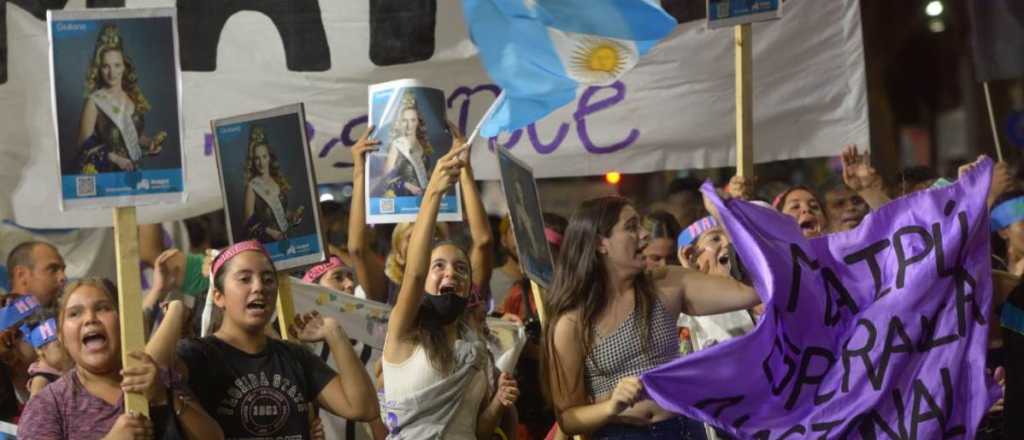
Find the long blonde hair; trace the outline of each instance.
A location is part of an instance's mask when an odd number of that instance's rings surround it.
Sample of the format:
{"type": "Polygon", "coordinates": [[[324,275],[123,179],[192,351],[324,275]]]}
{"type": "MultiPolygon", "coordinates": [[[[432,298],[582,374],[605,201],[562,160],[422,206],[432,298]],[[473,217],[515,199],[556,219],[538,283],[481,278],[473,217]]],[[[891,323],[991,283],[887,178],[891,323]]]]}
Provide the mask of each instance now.
{"type": "MultiPolygon", "coordinates": [[[[423,152],[424,157],[428,158],[434,153],[427,134],[426,125],[422,117],[422,112],[419,110],[415,96],[412,91],[406,91],[403,96],[401,101],[401,105],[398,111],[396,121],[401,118],[401,115],[407,110],[411,110],[415,111],[418,122],[415,136],[423,152]]],[[[393,122],[390,133],[390,139],[393,140],[402,136],[399,124],[393,122]]]]}
{"type": "Polygon", "coordinates": [[[135,106],[135,114],[140,115],[150,110],[150,104],[142,92],[138,84],[138,78],[135,66],[131,59],[124,51],[121,37],[115,24],[105,24],[101,29],[97,39],[96,47],[88,71],[85,82],[85,93],[86,97],[103,87],[103,81],[101,77],[101,72],[104,55],[109,52],[116,51],[121,54],[124,62],[125,68],[122,78],[122,88],[135,106]]]}
{"type": "Polygon", "coordinates": [[[264,128],[260,126],[253,126],[250,130],[248,149],[245,163],[244,176],[244,182],[247,184],[256,176],[260,174],[255,162],[256,149],[262,146],[266,148],[270,159],[269,170],[271,178],[278,184],[281,194],[286,193],[290,190],[290,185],[281,173],[279,163],[277,157],[267,141],[264,128]]]}

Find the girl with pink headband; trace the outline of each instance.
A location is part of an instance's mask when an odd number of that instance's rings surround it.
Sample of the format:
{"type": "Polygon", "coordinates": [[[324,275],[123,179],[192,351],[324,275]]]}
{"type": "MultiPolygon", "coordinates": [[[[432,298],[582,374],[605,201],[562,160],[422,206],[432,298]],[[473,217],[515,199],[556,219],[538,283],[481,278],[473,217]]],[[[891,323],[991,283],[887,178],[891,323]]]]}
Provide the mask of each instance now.
{"type": "Polygon", "coordinates": [[[181,370],[205,409],[216,416],[227,438],[309,438],[313,430],[314,407],[319,406],[340,417],[352,420],[368,421],[376,418],[378,411],[377,399],[369,378],[353,349],[346,333],[333,318],[323,318],[315,313],[297,318],[294,331],[302,342],[325,342],[342,374],[334,371],[321,359],[299,345],[268,337],[265,332],[274,314],[277,292],[277,273],[270,257],[257,241],[246,241],[235,244],[219,254],[212,263],[213,302],[223,315],[222,322],[212,335],[199,339],[188,339],[179,344],[177,353],[181,370]]]}

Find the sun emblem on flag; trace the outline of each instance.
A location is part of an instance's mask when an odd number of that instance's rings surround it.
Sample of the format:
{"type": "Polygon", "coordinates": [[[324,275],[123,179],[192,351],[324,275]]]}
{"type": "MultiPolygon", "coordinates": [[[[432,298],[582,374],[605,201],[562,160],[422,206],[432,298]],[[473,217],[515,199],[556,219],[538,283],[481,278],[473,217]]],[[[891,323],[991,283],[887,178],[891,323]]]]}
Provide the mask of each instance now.
{"type": "Polygon", "coordinates": [[[605,38],[583,37],[576,41],[566,67],[567,73],[578,82],[586,84],[603,85],[612,83],[637,63],[638,59],[638,54],[635,46],[611,39],[605,38]]]}

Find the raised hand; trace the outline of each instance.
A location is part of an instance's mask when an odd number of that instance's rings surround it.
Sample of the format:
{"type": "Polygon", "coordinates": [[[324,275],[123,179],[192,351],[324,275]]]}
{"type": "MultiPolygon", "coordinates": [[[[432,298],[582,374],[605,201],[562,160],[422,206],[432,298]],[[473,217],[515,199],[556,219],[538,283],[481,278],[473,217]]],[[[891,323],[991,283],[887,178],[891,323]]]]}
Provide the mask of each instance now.
{"type": "Polygon", "coordinates": [[[354,167],[362,170],[365,165],[366,160],[365,155],[371,152],[377,151],[380,141],[375,139],[370,139],[369,137],[375,129],[375,127],[369,126],[363,133],[352,148],[351,153],[354,167]]]}
{"type": "Polygon", "coordinates": [[[452,187],[455,182],[457,182],[462,169],[465,165],[462,155],[468,150],[468,146],[463,144],[448,150],[450,151],[440,158],[432,174],[427,187],[428,192],[433,191],[437,194],[442,194],[452,187]]]}
{"type": "Polygon", "coordinates": [[[303,314],[297,314],[293,325],[289,332],[304,342],[320,342],[332,335],[336,336],[342,339],[348,338],[344,331],[336,320],[330,317],[324,318],[316,311],[303,314]]]}
{"type": "Polygon", "coordinates": [[[749,200],[753,198],[754,188],[757,179],[738,175],[734,175],[730,180],[726,186],[726,191],[731,197],[742,200],[749,200]]]}
{"type": "Polygon", "coordinates": [[[843,180],[847,187],[856,192],[860,192],[866,190],[882,190],[882,180],[880,176],[870,163],[870,154],[866,151],[859,153],[857,146],[852,144],[844,147],[841,154],[842,166],[842,174],[843,180]]]}
{"type": "Polygon", "coordinates": [[[173,289],[177,282],[180,274],[173,270],[169,265],[169,261],[181,252],[177,249],[173,248],[163,251],[157,258],[154,263],[153,277],[151,287],[151,291],[156,292],[160,299],[173,289]]]}

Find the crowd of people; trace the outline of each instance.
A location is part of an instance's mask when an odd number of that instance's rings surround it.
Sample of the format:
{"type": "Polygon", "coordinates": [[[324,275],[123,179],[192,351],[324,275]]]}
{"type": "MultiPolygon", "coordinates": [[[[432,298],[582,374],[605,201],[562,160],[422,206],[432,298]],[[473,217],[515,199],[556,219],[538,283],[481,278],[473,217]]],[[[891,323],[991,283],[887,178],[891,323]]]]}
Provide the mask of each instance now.
{"type": "MultiPolygon", "coordinates": [[[[583,201],[569,218],[544,212],[544,237],[554,257],[555,275],[540,304],[519,262],[517,241],[508,217],[490,219],[481,200],[465,144],[452,127],[455,141],[418,192],[423,199],[415,223],[396,225],[388,236],[364,222],[366,156],[379,148],[366,132],[352,149],[354,190],[350,207],[327,201],[320,211],[329,259],[295,276],[329,290],[392,305],[382,356],[375,365],[364,365],[345,330],[334,318],[308,310],[296,316],[286,342],[274,329],[279,279],[272,259],[257,241],[240,242],[214,253],[181,252],[165,239],[159,225],[140,226],[140,264],[152,269],[142,298],[148,338],[145,349],[128,355],[139,362],[127,369],[122,364],[117,285],[103,278],[67,279],[65,262],[56,247],[41,241],[22,242],[6,257],[11,289],[2,302],[8,306],[29,297],[38,305],[33,313],[0,336],[0,419],[17,424],[20,439],[262,438],[275,439],[325,438],[321,409],[347,420],[366,422],[375,439],[564,438],[582,434],[591,439],[658,438],[715,439],[729,436],[699,422],[664,410],[644,395],[638,375],[674,359],[752,331],[764,310],[715,211],[694,185],[672,183],[667,200],[645,207],[619,196],[583,201]],[[487,316],[523,324],[528,339],[514,372],[499,372],[488,344],[487,316]],[[457,183],[461,186],[466,225],[437,223],[442,196],[457,183]],[[126,411],[124,393],[142,393],[149,403],[148,416],[126,411]],[[335,368],[305,344],[324,343],[335,368]]],[[[808,238],[856,228],[867,215],[894,198],[949,183],[937,176],[910,184],[887,185],[865,154],[850,145],[842,151],[841,183],[820,189],[794,185],[768,200],[756,200],[754,179],[735,176],[718,191],[722,197],[749,200],[789,216],[808,238]]],[[[993,276],[998,278],[995,307],[1024,307],[1024,192],[1007,163],[994,166],[988,199],[993,219],[993,276]]],[[[1024,438],[1021,379],[1024,359],[1022,330],[993,325],[989,341],[989,368],[1006,388],[1005,398],[992,409],[976,436],[980,438],[1024,438]]],[[[208,228],[200,240],[217,244],[217,228],[208,228]]]]}

